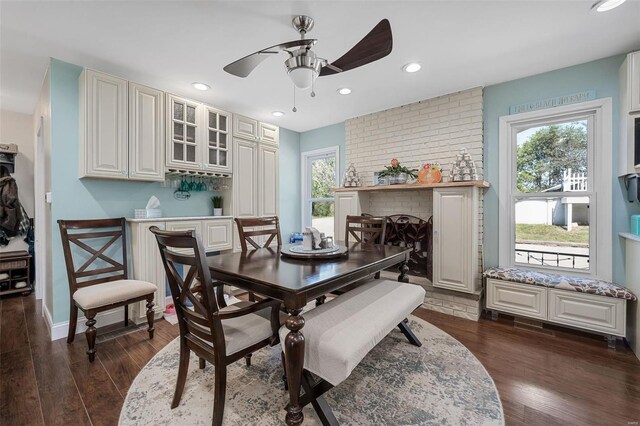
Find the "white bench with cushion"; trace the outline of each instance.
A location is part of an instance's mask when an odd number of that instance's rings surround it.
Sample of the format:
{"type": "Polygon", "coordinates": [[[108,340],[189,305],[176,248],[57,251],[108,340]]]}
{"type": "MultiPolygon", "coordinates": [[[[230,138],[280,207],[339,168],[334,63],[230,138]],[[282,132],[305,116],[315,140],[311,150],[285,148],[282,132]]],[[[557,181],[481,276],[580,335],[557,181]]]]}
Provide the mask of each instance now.
{"type": "MultiPolygon", "coordinates": [[[[345,380],[360,362],[389,332],[398,327],[413,345],[421,346],[420,342],[412,332],[406,322],[407,316],[424,302],[425,290],[417,285],[387,280],[372,280],[315,308],[304,315],[305,324],[301,331],[305,338],[303,385],[306,394],[300,399],[303,406],[311,402],[324,424],[338,424],[330,409],[322,397],[323,393],[345,380]],[[323,379],[317,384],[309,373],[313,373],[323,379]]],[[[283,343],[289,330],[283,326],[280,330],[280,339],[283,343]]]]}
{"type": "Polygon", "coordinates": [[[609,336],[609,346],[615,346],[616,337],[626,337],[626,305],[628,301],[636,301],[636,296],[626,288],[601,280],[514,268],[490,268],[483,273],[486,280],[486,307],[494,313],[503,312],[604,334],[609,336]]]}

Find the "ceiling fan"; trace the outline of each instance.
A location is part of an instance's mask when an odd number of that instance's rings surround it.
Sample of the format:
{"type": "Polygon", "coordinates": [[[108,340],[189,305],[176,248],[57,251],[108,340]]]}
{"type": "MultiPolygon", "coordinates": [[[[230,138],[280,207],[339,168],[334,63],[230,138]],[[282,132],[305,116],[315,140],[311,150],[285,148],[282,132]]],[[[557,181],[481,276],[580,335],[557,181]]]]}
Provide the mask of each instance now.
{"type": "Polygon", "coordinates": [[[286,69],[295,86],[301,89],[306,89],[312,86],[315,79],[319,76],[326,76],[348,71],[380,59],[392,52],[392,36],[390,24],[387,19],[381,20],[369,33],[344,55],[332,63],[323,58],[318,57],[311,49],[316,43],[318,39],[305,39],[306,34],[314,27],[314,21],[310,16],[298,15],[293,18],[292,23],[294,27],[300,34],[300,40],[294,40],[269,47],[251,54],[233,62],[224,67],[224,71],[239,77],[246,77],[261,63],[266,59],[283,51],[288,53],[289,57],[285,62],[286,69]]]}

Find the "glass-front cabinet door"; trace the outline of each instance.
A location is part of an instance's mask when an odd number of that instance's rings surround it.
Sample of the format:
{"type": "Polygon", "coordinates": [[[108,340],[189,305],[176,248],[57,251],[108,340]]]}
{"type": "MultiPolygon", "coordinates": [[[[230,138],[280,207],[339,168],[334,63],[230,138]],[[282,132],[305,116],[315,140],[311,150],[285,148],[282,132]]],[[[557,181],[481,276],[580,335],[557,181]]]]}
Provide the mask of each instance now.
{"type": "Polygon", "coordinates": [[[203,162],[205,170],[227,172],[231,172],[231,144],[229,128],[231,121],[231,114],[211,107],[205,106],[206,140],[204,144],[203,162]]]}
{"type": "Polygon", "coordinates": [[[167,134],[167,166],[194,170],[201,169],[200,153],[198,149],[199,141],[198,133],[200,125],[199,115],[202,108],[201,104],[184,99],[172,95],[168,95],[167,134]]]}

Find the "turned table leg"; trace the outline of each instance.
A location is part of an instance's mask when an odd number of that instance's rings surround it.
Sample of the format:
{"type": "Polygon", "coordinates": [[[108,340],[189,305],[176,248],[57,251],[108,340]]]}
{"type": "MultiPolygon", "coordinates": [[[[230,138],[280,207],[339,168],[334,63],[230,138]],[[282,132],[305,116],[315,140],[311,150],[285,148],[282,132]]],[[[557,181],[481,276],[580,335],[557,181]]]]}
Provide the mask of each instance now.
{"type": "Polygon", "coordinates": [[[283,345],[285,354],[287,379],[290,402],[285,408],[287,413],[285,419],[288,426],[296,426],[301,424],[303,420],[302,406],[300,404],[300,392],[303,372],[305,339],[300,331],[304,325],[304,318],[299,315],[303,309],[292,309],[288,311],[290,315],[285,322],[286,327],[290,330],[286,337],[283,345]]]}

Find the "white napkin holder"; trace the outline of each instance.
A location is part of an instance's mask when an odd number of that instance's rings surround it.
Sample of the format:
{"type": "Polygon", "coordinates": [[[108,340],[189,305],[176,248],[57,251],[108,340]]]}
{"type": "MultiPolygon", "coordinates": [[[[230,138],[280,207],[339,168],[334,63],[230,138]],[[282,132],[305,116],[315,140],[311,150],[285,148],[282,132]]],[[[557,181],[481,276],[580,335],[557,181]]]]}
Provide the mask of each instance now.
{"type": "Polygon", "coordinates": [[[147,204],[145,209],[134,209],[134,215],[135,219],[145,219],[158,218],[162,217],[162,211],[160,208],[160,202],[156,196],[151,196],[147,204]]]}

